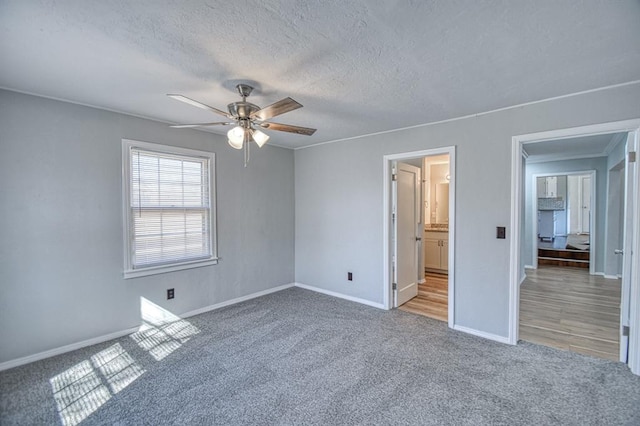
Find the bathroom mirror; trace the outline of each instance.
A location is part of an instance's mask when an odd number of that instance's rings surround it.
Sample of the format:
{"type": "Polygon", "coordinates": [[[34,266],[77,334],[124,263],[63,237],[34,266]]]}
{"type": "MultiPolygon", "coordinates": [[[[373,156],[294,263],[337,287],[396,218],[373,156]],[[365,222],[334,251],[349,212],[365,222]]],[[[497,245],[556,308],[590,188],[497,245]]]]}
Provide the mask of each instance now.
{"type": "Polygon", "coordinates": [[[436,224],[448,224],[449,214],[449,183],[437,183],[436,186],[436,195],[435,193],[436,203],[435,207],[436,211],[436,224]]]}

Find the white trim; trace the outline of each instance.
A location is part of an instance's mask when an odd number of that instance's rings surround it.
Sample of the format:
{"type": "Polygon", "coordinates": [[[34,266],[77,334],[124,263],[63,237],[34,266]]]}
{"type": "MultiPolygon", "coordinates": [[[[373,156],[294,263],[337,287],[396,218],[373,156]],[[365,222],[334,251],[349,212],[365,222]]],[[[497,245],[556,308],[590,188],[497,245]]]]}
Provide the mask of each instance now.
{"type": "Polygon", "coordinates": [[[391,257],[392,251],[390,244],[391,218],[390,214],[392,205],[391,194],[391,169],[393,161],[412,159],[445,154],[449,155],[450,180],[449,185],[449,235],[448,282],[448,326],[452,329],[454,325],[455,293],[455,246],[456,188],[455,184],[456,178],[456,146],[449,146],[440,148],[384,155],[383,160],[383,278],[382,282],[383,304],[384,309],[391,309],[392,297],[391,257]]]}
{"type": "MultiPolygon", "coordinates": [[[[583,171],[569,171],[549,172],[532,174],[532,196],[531,217],[533,222],[532,231],[532,255],[533,269],[537,269],[538,265],[538,240],[537,236],[538,232],[537,209],[537,180],[539,177],[560,176],[574,176],[589,175],[591,179],[591,216],[589,232],[590,232],[590,240],[595,241],[596,232],[597,232],[596,226],[597,200],[596,196],[597,182],[597,175],[596,170],[585,170],[583,171]]],[[[589,271],[590,275],[595,275],[596,251],[596,244],[589,244],[589,271]]],[[[568,224],[567,222],[567,234],[569,233],[568,224]]],[[[558,160],[562,162],[567,160],[558,160]]],[[[568,204],[568,195],[566,200],[568,204]]]]}
{"type": "MultiPolygon", "coordinates": [[[[640,79],[628,82],[612,85],[573,93],[524,103],[514,105],[478,113],[447,119],[384,131],[376,132],[344,138],[332,140],[304,146],[293,148],[295,150],[305,149],[316,146],[352,140],[396,132],[446,123],[472,118],[478,117],[503,111],[514,109],[561,99],[569,98],[586,94],[632,85],[640,83],[640,79]]],[[[613,133],[611,132],[603,132],[606,133],[613,133]]]]}
{"type": "Polygon", "coordinates": [[[125,270],[123,273],[123,279],[130,279],[145,276],[161,274],[181,270],[203,267],[218,264],[219,258],[211,258],[211,259],[192,261],[176,264],[172,264],[167,266],[149,267],[142,269],[125,270]]]}
{"type": "Polygon", "coordinates": [[[76,350],[115,339],[131,334],[139,330],[139,326],[111,333],[101,336],[66,345],[34,354],[0,363],[0,371],[6,370],[23,365],[55,356],[76,350]]]}
{"type": "Polygon", "coordinates": [[[180,315],[181,318],[187,318],[231,305],[239,303],[256,298],[260,297],[294,287],[295,283],[291,283],[271,288],[261,291],[222,302],[187,312],[180,315]]]}
{"type": "Polygon", "coordinates": [[[621,278],[621,276],[615,275],[607,275],[603,273],[602,274],[603,278],[608,279],[612,279],[616,280],[621,278]]]}
{"type": "Polygon", "coordinates": [[[527,269],[538,269],[532,265],[524,265],[524,268],[527,269]]]}
{"type": "Polygon", "coordinates": [[[462,326],[454,325],[453,329],[458,331],[480,337],[490,340],[505,344],[510,344],[509,338],[502,336],[493,334],[462,326]]]}
{"type": "MultiPolygon", "coordinates": [[[[511,193],[511,226],[510,255],[509,310],[509,331],[508,342],[515,345],[518,339],[519,303],[519,269],[521,253],[521,245],[520,224],[522,219],[521,202],[522,198],[521,189],[523,176],[522,171],[521,153],[523,143],[540,142],[544,141],[600,134],[626,132],[634,132],[636,140],[640,134],[640,118],[636,119],[613,122],[520,135],[512,136],[511,193]]],[[[638,278],[638,268],[640,268],[640,261],[636,258],[633,265],[631,281],[632,291],[630,303],[633,311],[630,321],[629,367],[634,374],[640,375],[640,309],[636,309],[640,301],[640,285],[638,278]]],[[[640,252],[640,231],[636,228],[634,241],[636,252],[640,252]]],[[[638,223],[639,210],[635,207],[632,220],[638,223]]],[[[637,207],[639,196],[639,188],[635,188],[636,194],[634,201],[637,207]]],[[[636,183],[640,186],[640,178],[636,175],[636,183]]]]}
{"type": "MultiPolygon", "coordinates": [[[[79,349],[122,337],[137,332],[140,326],[136,326],[128,329],[111,333],[101,336],[59,347],[35,354],[0,363],[0,371],[5,370],[37,361],[79,349]]],[[[243,296],[223,302],[194,310],[179,315],[180,319],[190,317],[238,303],[294,287],[294,283],[287,284],[243,296]]]]}
{"type": "MultiPolygon", "coordinates": [[[[511,170],[511,193],[510,242],[510,256],[511,258],[509,276],[509,307],[508,309],[509,327],[507,343],[513,345],[517,345],[518,335],[519,313],[519,300],[520,287],[519,283],[521,251],[520,236],[522,215],[521,206],[524,194],[521,194],[522,188],[522,143],[518,141],[514,137],[512,140],[513,145],[512,149],[511,170]]],[[[537,266],[536,256],[537,251],[532,256],[534,260],[534,266],[537,266]]]]}
{"type": "Polygon", "coordinates": [[[418,284],[424,284],[426,281],[427,280],[423,278],[423,279],[418,280],[418,284]]]}
{"type": "Polygon", "coordinates": [[[296,282],[294,285],[297,287],[319,293],[338,298],[358,303],[380,309],[386,309],[384,305],[380,303],[373,302],[365,299],[359,298],[328,290],[296,282]]]}
{"type": "Polygon", "coordinates": [[[522,285],[523,281],[524,282],[526,278],[526,274],[523,273],[520,280],[519,285],[522,285]]]}

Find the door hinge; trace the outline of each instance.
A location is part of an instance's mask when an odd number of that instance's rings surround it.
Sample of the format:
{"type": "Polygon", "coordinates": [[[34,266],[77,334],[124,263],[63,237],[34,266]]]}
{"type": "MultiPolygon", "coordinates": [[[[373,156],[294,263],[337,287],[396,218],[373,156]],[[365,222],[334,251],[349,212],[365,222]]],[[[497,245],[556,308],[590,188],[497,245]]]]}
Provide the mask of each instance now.
{"type": "Polygon", "coordinates": [[[397,174],[392,174],[392,181],[397,181],[397,174]]]}
{"type": "Polygon", "coordinates": [[[397,290],[397,283],[392,283],[392,290],[395,290],[393,291],[397,290]]]}
{"type": "Polygon", "coordinates": [[[635,163],[636,161],[636,152],[632,151],[628,153],[629,157],[629,163],[635,163]]]}
{"type": "Polygon", "coordinates": [[[623,326],[622,331],[622,335],[625,336],[629,336],[629,330],[630,332],[629,326],[623,326]]]}

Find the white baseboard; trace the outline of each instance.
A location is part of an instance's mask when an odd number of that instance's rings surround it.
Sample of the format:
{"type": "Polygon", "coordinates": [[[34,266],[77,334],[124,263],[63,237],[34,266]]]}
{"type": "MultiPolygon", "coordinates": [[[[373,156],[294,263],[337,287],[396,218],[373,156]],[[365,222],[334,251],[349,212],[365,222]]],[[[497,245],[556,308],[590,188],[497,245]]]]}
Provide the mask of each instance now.
{"type": "Polygon", "coordinates": [[[298,287],[316,292],[335,297],[366,305],[380,309],[386,309],[382,303],[378,303],[363,299],[339,293],[308,285],[300,283],[295,283],[295,286],[298,287]]]}
{"type": "Polygon", "coordinates": [[[284,290],[288,288],[294,287],[295,283],[290,283],[251,294],[226,301],[216,304],[190,311],[183,314],[179,315],[181,318],[185,318],[197,315],[214,310],[218,309],[262,296],[284,290]]]}
{"type": "Polygon", "coordinates": [[[458,325],[454,325],[453,329],[459,331],[480,337],[495,341],[501,343],[510,344],[508,337],[501,336],[481,331],[458,325]]]}
{"type": "Polygon", "coordinates": [[[524,268],[527,269],[538,269],[535,266],[531,265],[524,265],[524,268]]]}
{"type": "Polygon", "coordinates": [[[418,284],[422,284],[426,283],[426,279],[422,278],[424,279],[419,280],[418,283],[418,284]]]}
{"type": "MultiPolygon", "coordinates": [[[[139,326],[111,333],[90,339],[56,348],[35,354],[0,363],[0,371],[6,370],[23,365],[58,355],[125,336],[139,331],[139,326]]],[[[283,290],[294,286],[294,284],[290,283],[237,298],[181,314],[179,317],[184,318],[193,316],[213,310],[283,290]]]]}
{"type": "Polygon", "coordinates": [[[0,371],[2,371],[30,363],[72,351],[118,338],[131,334],[139,330],[139,326],[137,326],[132,328],[111,333],[101,336],[78,342],[45,351],[31,355],[0,363],[0,371]]]}
{"type": "Polygon", "coordinates": [[[616,279],[616,280],[621,278],[620,276],[616,275],[609,275],[603,274],[603,277],[606,279],[616,279]]]}

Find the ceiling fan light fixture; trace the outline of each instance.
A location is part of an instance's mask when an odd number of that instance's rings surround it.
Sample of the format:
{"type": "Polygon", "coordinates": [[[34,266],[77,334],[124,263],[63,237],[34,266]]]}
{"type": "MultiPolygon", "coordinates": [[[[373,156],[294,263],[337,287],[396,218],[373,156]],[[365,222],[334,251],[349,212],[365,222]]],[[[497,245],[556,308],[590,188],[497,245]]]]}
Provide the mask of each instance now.
{"type": "Polygon", "coordinates": [[[265,144],[266,144],[270,137],[268,135],[261,131],[256,129],[251,129],[251,134],[253,139],[260,148],[265,144]]]}
{"type": "Polygon", "coordinates": [[[236,126],[227,132],[228,142],[230,146],[236,149],[242,149],[245,137],[245,129],[240,126],[236,126]]]}

